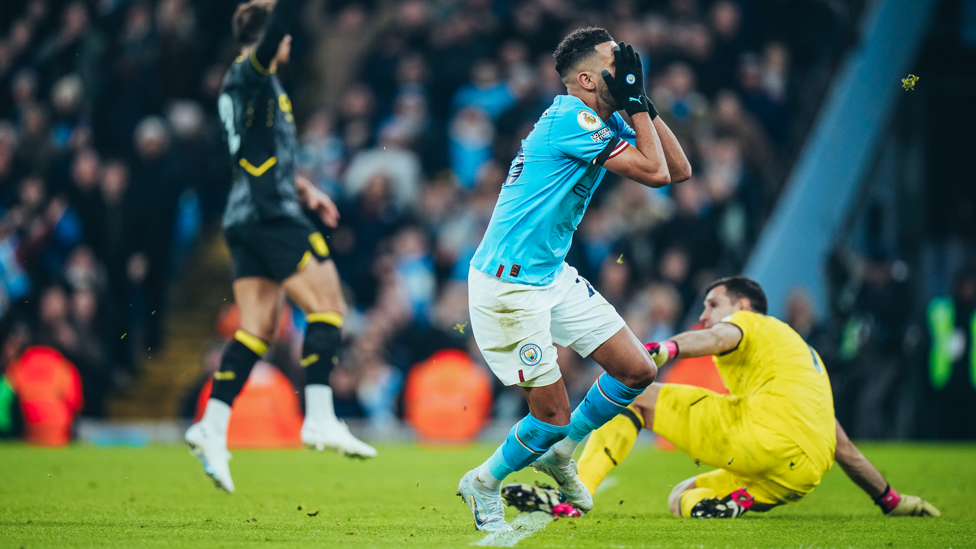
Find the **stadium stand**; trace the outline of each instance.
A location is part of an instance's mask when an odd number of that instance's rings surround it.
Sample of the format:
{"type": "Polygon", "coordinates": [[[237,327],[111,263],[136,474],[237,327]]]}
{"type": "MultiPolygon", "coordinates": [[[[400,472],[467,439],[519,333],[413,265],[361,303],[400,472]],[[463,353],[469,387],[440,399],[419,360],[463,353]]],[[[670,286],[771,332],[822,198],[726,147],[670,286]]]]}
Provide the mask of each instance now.
{"type": "MultiPolygon", "coordinates": [[[[688,152],[696,175],[685,183],[657,191],[608,177],[585,217],[568,258],[622,313],[640,338],[658,341],[679,330],[698,309],[699,291],[709,280],[743,268],[805,142],[837,68],[854,43],[866,2],[814,0],[615,0],[610,2],[554,0],[346,1],[306,0],[290,63],[279,74],[294,103],[301,142],[300,172],[337,200],[343,218],[328,240],[352,305],[345,326],[346,347],[333,381],[340,413],[385,421],[399,411],[398,396],[412,366],[447,348],[474,352],[467,324],[466,264],[478,244],[519,141],[562,88],[550,54],[561,37],[578,26],[605,26],[616,39],[634,43],[645,61],[652,98],[688,152]]],[[[216,228],[231,178],[216,107],[222,76],[236,55],[229,23],[236,1],[149,0],[132,2],[7,0],[0,7],[0,307],[3,366],[13,363],[24,349],[12,333],[29,327],[32,342],[54,347],[77,366],[85,391],[83,415],[91,417],[175,417],[182,397],[194,403],[197,369],[217,337],[212,324],[229,292],[229,263],[216,228]]],[[[839,384],[860,375],[846,330],[869,298],[836,314],[809,314],[798,294],[794,312],[826,359],[837,356],[839,384]]],[[[560,356],[572,398],[577,399],[597,374],[585,361],[560,356]]],[[[877,287],[897,287],[900,250],[893,246],[878,258],[877,287]]],[[[286,338],[269,358],[294,382],[299,342],[286,338]]],[[[903,431],[852,424],[852,436],[920,436],[915,426],[903,431]]],[[[926,44],[972,53],[972,29],[962,29],[958,39],[926,44]]],[[[495,386],[495,415],[519,416],[505,390],[495,386]]],[[[924,333],[926,290],[905,313],[924,333]]],[[[962,2],[942,0],[935,25],[946,25],[962,2]]],[[[973,250],[968,226],[959,225],[942,232],[973,250]]],[[[831,301],[845,299],[846,285],[827,283],[831,301]]],[[[948,291],[948,281],[924,283],[948,291]]],[[[841,260],[827,264],[845,273],[841,260]]]]}

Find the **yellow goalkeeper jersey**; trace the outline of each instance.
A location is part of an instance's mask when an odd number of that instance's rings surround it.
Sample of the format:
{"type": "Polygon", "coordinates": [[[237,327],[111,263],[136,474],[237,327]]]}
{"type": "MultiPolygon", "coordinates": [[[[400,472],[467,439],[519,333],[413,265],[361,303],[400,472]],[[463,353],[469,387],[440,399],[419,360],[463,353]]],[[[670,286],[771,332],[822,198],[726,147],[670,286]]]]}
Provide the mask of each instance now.
{"type": "Polygon", "coordinates": [[[836,441],[836,435],[832,391],[826,370],[818,354],[790,326],[775,318],[743,309],[722,320],[741,328],[743,336],[738,346],[730,352],[714,357],[715,363],[730,394],[749,396],[754,422],[791,439],[817,464],[825,470],[832,466],[836,441]]]}

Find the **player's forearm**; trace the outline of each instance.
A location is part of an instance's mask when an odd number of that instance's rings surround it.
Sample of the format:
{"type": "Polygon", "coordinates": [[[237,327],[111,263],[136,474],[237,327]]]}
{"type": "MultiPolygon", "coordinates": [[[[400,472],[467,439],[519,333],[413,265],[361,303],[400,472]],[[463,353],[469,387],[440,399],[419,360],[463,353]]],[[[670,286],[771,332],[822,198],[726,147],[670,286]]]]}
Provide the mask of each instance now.
{"type": "Polygon", "coordinates": [[[845,461],[837,459],[838,463],[851,480],[872,498],[876,498],[883,493],[887,485],[883,477],[863,454],[858,455],[849,460],[845,461]]]}
{"type": "Polygon", "coordinates": [[[869,495],[873,500],[882,495],[888,485],[882,474],[877,469],[850,440],[838,422],[836,427],[837,433],[837,445],[835,451],[835,459],[851,480],[869,495]]]}
{"type": "Polygon", "coordinates": [[[668,166],[660,138],[654,124],[647,113],[638,113],[632,117],[636,137],[636,147],[646,160],[643,167],[643,179],[637,181],[643,184],[654,187],[661,187],[671,182],[668,166]]]}
{"type": "Polygon", "coordinates": [[[653,119],[653,124],[662,146],[663,155],[667,165],[672,183],[678,183],[686,180],[690,178],[692,173],[691,166],[679,142],[673,133],[659,115],[653,119]]]}
{"type": "Polygon", "coordinates": [[[861,488],[874,502],[886,516],[893,517],[911,516],[916,517],[940,517],[940,512],[934,505],[917,496],[900,494],[888,484],[886,480],[878,470],[849,439],[840,424],[835,419],[837,438],[837,445],[835,451],[835,459],[851,480],[861,488]]]}
{"type": "Polygon", "coordinates": [[[717,355],[727,351],[727,345],[719,335],[710,330],[695,330],[681,333],[669,339],[677,344],[679,352],[677,358],[691,358],[705,356],[717,355]]]}
{"type": "Polygon", "coordinates": [[[280,42],[288,32],[298,10],[300,0],[277,0],[266,25],[263,36],[254,53],[255,58],[261,67],[268,68],[276,55],[280,42]]]}

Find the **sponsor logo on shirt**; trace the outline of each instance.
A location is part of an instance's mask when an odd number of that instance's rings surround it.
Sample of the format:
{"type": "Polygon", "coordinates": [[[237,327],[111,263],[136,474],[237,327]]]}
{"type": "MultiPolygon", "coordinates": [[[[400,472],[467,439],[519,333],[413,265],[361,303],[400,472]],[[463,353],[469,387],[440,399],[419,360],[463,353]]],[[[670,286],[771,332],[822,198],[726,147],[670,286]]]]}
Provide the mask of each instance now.
{"type": "Polygon", "coordinates": [[[587,110],[580,110],[577,116],[578,122],[583,129],[591,131],[596,130],[601,127],[602,121],[593,113],[587,110]]]}
{"type": "Polygon", "coordinates": [[[612,135],[610,128],[606,126],[590,135],[591,140],[596,143],[607,139],[611,137],[612,135]]]}

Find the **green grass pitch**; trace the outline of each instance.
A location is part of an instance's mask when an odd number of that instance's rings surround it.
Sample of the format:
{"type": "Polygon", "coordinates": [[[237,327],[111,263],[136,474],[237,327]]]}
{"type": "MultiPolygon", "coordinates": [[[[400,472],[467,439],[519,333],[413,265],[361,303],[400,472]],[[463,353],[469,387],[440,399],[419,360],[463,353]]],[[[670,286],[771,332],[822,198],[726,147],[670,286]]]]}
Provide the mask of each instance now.
{"type": "MultiPolygon", "coordinates": [[[[460,450],[429,450],[407,444],[381,446],[379,458],[364,463],[310,451],[235,451],[231,465],[238,491],[232,496],[218,491],[204,477],[196,460],[182,447],[102,448],[80,445],[61,450],[34,449],[18,444],[0,444],[0,547],[375,547],[465,547],[481,539],[466,508],[454,494],[460,475],[488,456],[494,447],[484,444],[460,450]]],[[[686,456],[638,447],[614,474],[617,483],[596,495],[596,509],[585,518],[559,520],[518,543],[518,547],[698,548],[753,547],[976,547],[976,445],[884,445],[864,444],[862,448],[900,492],[924,496],[943,511],[941,519],[887,518],[835,466],[815,491],[800,504],[732,521],[695,521],[669,517],[665,500],[671,486],[699,471],[686,456]]],[[[522,471],[509,480],[546,480],[542,475],[522,471]]]]}

